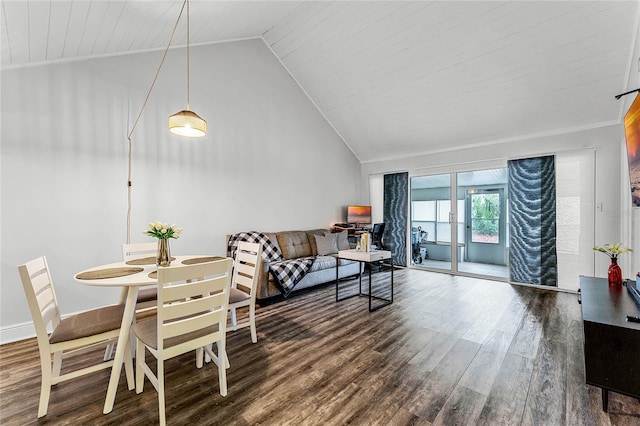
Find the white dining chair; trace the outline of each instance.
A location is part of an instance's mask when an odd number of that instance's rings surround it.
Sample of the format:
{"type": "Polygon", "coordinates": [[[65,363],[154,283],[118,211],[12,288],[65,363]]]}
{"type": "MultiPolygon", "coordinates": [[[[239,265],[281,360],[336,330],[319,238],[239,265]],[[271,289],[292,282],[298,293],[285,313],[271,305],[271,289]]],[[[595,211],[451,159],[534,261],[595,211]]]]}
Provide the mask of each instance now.
{"type": "Polygon", "coordinates": [[[250,327],[251,337],[253,343],[257,343],[257,336],[255,314],[256,298],[258,279],[258,268],[259,262],[262,252],[262,244],[246,242],[243,241],[238,243],[234,258],[234,268],[230,293],[229,309],[231,314],[231,325],[227,331],[235,331],[242,328],[250,327]],[[243,321],[238,322],[236,309],[248,306],[248,314],[243,321]]]}
{"type": "MultiPolygon", "coordinates": [[[[148,258],[153,258],[155,259],[158,247],[156,242],[149,242],[147,243],[126,243],[122,245],[123,259],[124,263],[148,258]]],[[[139,289],[136,307],[137,311],[148,308],[152,308],[156,306],[157,290],[157,286],[148,286],[139,289]]]]}
{"type": "MultiPolygon", "coordinates": [[[[253,343],[257,343],[257,334],[255,316],[255,311],[258,277],[258,272],[259,262],[262,252],[262,244],[240,241],[237,246],[234,256],[234,265],[231,283],[229,305],[229,309],[231,316],[231,325],[228,325],[227,332],[234,331],[247,327],[250,327],[251,338],[253,343]],[[244,307],[248,307],[248,312],[240,322],[238,322],[236,309],[244,307]]],[[[197,357],[196,362],[199,367],[203,361],[209,363],[211,358],[204,352],[203,359],[197,357]]],[[[228,357],[224,359],[226,368],[230,367],[228,357]]]]}
{"type": "MultiPolygon", "coordinates": [[[[101,360],[89,366],[61,374],[62,360],[72,355],[78,355],[90,348],[116,342],[118,338],[125,305],[111,305],[62,318],[46,258],[42,256],[18,266],[19,273],[24,289],[35,328],[40,355],[42,379],[38,412],[38,418],[47,415],[49,398],[52,386],[64,381],[111,367],[114,362],[101,360]],[[52,333],[48,332],[47,327],[51,327],[52,333]]],[[[125,360],[127,378],[133,377],[133,367],[129,347],[127,345],[125,360]]]]}
{"type": "MultiPolygon", "coordinates": [[[[157,242],[149,242],[147,243],[124,243],[122,246],[122,254],[124,263],[139,260],[155,258],[157,251],[157,242]]],[[[156,305],[157,291],[156,285],[139,288],[138,293],[136,307],[136,312],[140,312],[154,309],[156,305]]],[[[114,344],[110,344],[105,348],[104,361],[109,360],[113,355],[114,344]]],[[[128,288],[124,286],[121,292],[120,300],[124,302],[128,288]]],[[[135,346],[132,346],[132,354],[135,357],[135,346]]],[[[136,343],[132,340],[132,345],[136,343]]]]}
{"type": "Polygon", "coordinates": [[[165,394],[164,361],[192,350],[200,352],[203,348],[218,367],[220,395],[226,396],[227,392],[226,369],[224,365],[226,354],[226,326],[232,268],[232,259],[227,258],[217,261],[158,269],[158,294],[156,315],[135,323],[131,330],[136,339],[136,392],[141,393],[143,389],[144,377],[148,377],[158,394],[160,425],[166,425],[165,394]],[[157,360],[156,375],[145,361],[145,350],[149,351],[157,360]],[[218,346],[216,355],[209,346],[214,343],[218,346]]]}

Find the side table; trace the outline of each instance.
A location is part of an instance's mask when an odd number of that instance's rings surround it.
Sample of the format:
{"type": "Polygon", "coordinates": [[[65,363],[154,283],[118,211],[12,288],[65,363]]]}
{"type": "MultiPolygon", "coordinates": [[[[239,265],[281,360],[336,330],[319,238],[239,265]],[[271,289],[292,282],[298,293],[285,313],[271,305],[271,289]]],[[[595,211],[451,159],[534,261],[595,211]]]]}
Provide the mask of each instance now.
{"type": "Polygon", "coordinates": [[[608,410],[608,392],[612,391],[640,399],[640,323],[628,321],[626,317],[640,315],[640,309],[623,285],[609,285],[607,279],[584,276],[580,276],[580,294],[583,325],[585,368],[585,378],[588,385],[596,386],[602,389],[603,412],[608,410]]]}
{"type": "Polygon", "coordinates": [[[366,252],[352,250],[339,250],[336,261],[336,302],[357,296],[368,296],[369,300],[369,311],[371,312],[393,303],[393,270],[394,270],[392,254],[390,251],[382,250],[377,250],[366,252]],[[339,297],[339,290],[338,269],[340,265],[340,259],[352,260],[368,264],[385,260],[389,260],[391,268],[390,294],[390,298],[386,298],[378,296],[372,295],[371,265],[369,265],[369,293],[362,293],[362,272],[359,276],[359,292],[342,298],[339,297]],[[372,299],[382,300],[384,303],[372,306],[372,299]]]}

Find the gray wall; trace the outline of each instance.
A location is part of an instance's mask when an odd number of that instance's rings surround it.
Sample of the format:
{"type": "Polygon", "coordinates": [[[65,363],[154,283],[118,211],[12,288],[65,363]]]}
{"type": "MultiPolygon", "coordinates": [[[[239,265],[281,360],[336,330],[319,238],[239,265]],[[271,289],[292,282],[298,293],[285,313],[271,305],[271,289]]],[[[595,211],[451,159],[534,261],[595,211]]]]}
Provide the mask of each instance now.
{"type": "MultiPolygon", "coordinates": [[[[184,49],[171,50],[133,139],[133,180],[132,243],[152,240],[142,233],[148,221],[168,221],[184,228],[182,238],[171,241],[173,254],[224,254],[225,234],[241,231],[328,227],[333,222],[343,221],[342,208],[360,198],[360,164],[260,39],[191,48],[191,108],[208,121],[208,134],[204,138],[191,140],[171,135],[166,128],[168,116],[186,107],[184,49]]],[[[31,329],[31,318],[15,266],[37,256],[47,255],[63,314],[80,311],[116,301],[120,291],[88,287],[73,281],[73,275],[80,270],[120,259],[122,243],[126,241],[127,179],[127,134],[141,106],[163,52],[154,52],[6,70],[2,70],[1,175],[1,272],[0,323],[3,341],[13,340],[31,329]]]]}

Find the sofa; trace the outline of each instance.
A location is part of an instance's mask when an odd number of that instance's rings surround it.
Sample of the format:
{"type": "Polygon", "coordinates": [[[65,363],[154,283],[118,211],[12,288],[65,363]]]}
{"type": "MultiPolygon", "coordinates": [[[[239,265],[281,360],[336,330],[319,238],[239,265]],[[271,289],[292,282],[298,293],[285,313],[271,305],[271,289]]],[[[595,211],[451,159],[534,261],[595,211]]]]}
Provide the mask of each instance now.
{"type": "MultiPolygon", "coordinates": [[[[262,232],[281,252],[285,260],[314,256],[315,258],[311,267],[301,280],[293,288],[293,292],[319,285],[335,281],[336,277],[337,250],[348,248],[347,234],[333,234],[327,229],[314,229],[305,231],[296,230],[275,232],[262,232]],[[320,240],[320,251],[316,242],[320,240]],[[341,247],[337,246],[340,241],[341,247]]],[[[269,269],[269,262],[262,258],[258,266],[259,271],[257,298],[263,300],[283,295],[275,283],[275,279],[269,269]]],[[[340,259],[339,278],[344,278],[352,276],[356,276],[362,272],[363,268],[359,262],[344,259],[340,259]]]]}

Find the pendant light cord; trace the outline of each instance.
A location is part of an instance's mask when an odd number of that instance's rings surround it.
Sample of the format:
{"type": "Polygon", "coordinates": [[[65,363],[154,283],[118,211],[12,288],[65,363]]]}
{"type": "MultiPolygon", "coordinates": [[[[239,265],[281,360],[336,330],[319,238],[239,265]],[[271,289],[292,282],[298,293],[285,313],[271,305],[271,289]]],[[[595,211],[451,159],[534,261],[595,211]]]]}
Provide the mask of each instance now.
{"type": "Polygon", "coordinates": [[[162,67],[164,63],[169,49],[171,45],[184,10],[187,5],[187,102],[189,98],[188,92],[189,88],[188,66],[189,58],[189,23],[188,0],[184,0],[184,1],[170,37],[168,44],[164,52],[152,82],[147,93],[142,106],[130,131],[127,136],[128,142],[128,180],[127,184],[128,190],[127,228],[127,243],[130,243],[131,231],[131,217],[132,195],[132,135],[138,124],[145,109],[162,67]]]}
{"type": "Polygon", "coordinates": [[[187,11],[186,26],[187,33],[186,46],[186,62],[187,74],[186,78],[187,98],[187,110],[190,110],[190,19],[189,4],[189,0],[185,0],[186,4],[187,11]]]}

